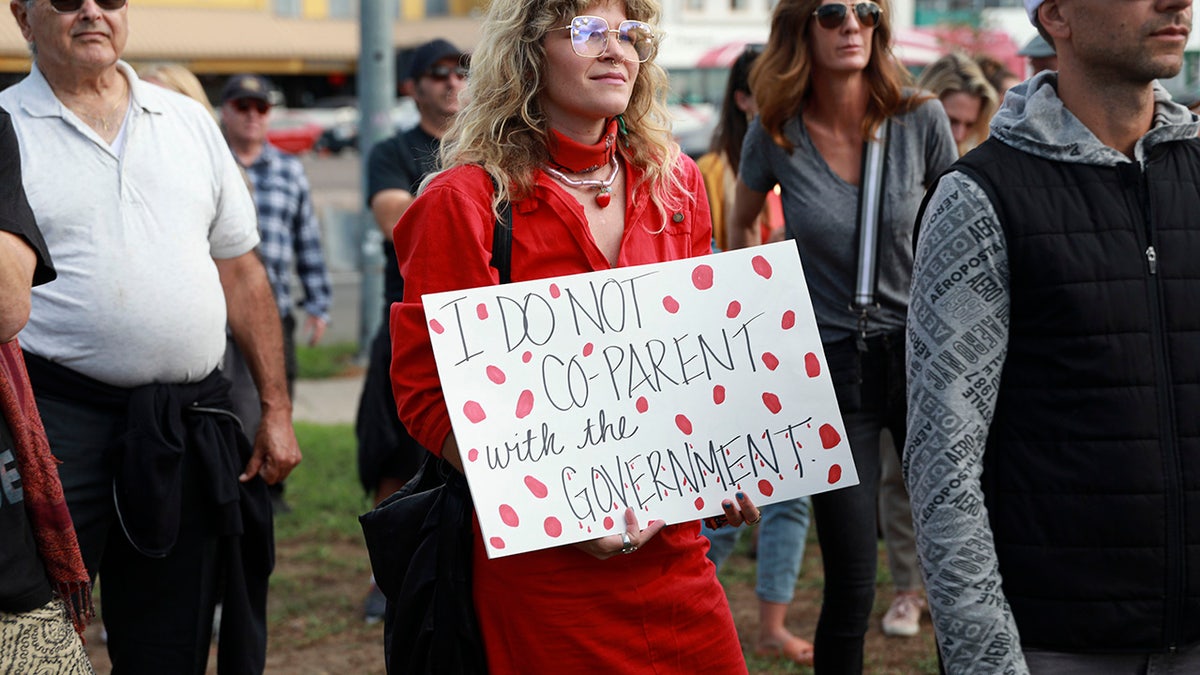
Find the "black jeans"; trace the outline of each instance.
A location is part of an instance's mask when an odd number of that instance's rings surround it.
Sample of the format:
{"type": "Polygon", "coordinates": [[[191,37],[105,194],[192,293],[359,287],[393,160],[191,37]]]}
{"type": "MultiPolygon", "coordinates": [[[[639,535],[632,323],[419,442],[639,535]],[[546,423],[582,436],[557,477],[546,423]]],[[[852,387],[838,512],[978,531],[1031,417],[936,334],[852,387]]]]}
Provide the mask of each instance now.
{"type": "Polygon", "coordinates": [[[824,595],[814,643],[815,673],[862,673],[865,636],[874,602],[878,543],[877,507],[880,470],[880,432],[888,427],[895,438],[898,451],[903,447],[905,434],[903,334],[897,333],[868,339],[868,351],[858,352],[852,339],[824,346],[859,480],[856,486],[813,495],[812,499],[825,576],[824,595]]]}

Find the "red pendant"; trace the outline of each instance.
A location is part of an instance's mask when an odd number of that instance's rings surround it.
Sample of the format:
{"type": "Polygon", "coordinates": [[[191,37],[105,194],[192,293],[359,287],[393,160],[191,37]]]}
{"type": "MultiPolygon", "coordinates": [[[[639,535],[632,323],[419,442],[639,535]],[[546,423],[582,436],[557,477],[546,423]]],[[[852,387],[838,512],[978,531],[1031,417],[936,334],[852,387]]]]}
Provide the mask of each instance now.
{"type": "Polygon", "coordinates": [[[610,204],[612,195],[611,191],[608,187],[601,187],[595,198],[597,203],[600,208],[605,208],[610,204]]]}

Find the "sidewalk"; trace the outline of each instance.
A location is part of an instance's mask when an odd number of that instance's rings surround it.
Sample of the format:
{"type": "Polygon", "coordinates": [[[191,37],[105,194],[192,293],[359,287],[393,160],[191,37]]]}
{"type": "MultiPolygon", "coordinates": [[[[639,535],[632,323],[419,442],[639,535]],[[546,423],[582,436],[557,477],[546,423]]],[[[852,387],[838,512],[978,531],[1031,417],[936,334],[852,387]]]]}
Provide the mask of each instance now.
{"type": "Polygon", "coordinates": [[[295,394],[293,404],[293,420],[323,424],[354,424],[364,379],[362,375],[349,377],[309,380],[297,380],[295,384],[295,394]]]}

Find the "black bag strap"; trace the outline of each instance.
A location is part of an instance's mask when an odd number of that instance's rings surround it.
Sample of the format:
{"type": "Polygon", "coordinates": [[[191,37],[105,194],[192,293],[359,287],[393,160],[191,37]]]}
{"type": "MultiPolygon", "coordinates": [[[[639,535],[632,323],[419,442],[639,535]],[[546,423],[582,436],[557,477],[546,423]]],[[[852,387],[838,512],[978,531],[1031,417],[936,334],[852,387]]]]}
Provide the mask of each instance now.
{"type": "Polygon", "coordinates": [[[878,284],[879,231],[882,218],[887,164],[887,153],[890,134],[891,119],[889,117],[879,129],[877,137],[864,143],[861,182],[858,199],[858,260],[851,309],[858,314],[858,331],[857,340],[860,351],[865,351],[868,312],[876,306],[876,292],[878,284]]]}
{"type": "MultiPolygon", "coordinates": [[[[499,271],[499,284],[511,283],[512,229],[512,210],[510,202],[504,201],[499,206],[499,215],[494,224],[491,266],[499,271]]],[[[492,181],[495,189],[500,189],[493,176],[492,181]]]]}

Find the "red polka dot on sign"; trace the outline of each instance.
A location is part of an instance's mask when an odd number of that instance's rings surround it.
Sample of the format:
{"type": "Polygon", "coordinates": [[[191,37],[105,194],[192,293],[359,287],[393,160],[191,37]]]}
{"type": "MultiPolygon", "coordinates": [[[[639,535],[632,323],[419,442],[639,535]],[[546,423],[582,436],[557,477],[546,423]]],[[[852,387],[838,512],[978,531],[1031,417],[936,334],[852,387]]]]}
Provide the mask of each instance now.
{"type": "Polygon", "coordinates": [[[551,297],[556,299],[560,297],[561,291],[559,287],[556,283],[552,283],[549,288],[549,290],[551,297]]]}
{"type": "Polygon", "coordinates": [[[434,319],[429,322],[430,329],[435,333],[440,335],[445,332],[445,328],[438,320],[434,319]]]}
{"type": "Polygon", "coordinates": [[[540,499],[544,498],[548,496],[548,490],[545,484],[532,476],[528,475],[523,479],[525,484],[531,493],[536,497],[540,499]]]}
{"type": "Polygon", "coordinates": [[[692,281],[694,286],[699,290],[707,290],[713,286],[713,280],[714,276],[712,267],[706,264],[702,264],[693,269],[692,276],[692,281]]]}
{"type": "Polygon", "coordinates": [[[463,412],[470,422],[477,424],[486,418],[486,414],[482,407],[478,402],[472,401],[467,401],[463,407],[463,412]]]}
{"type": "Polygon", "coordinates": [[[475,448],[471,448],[468,452],[468,460],[473,463],[478,460],[479,455],[479,451],[475,448]]]}
{"type": "Polygon", "coordinates": [[[515,414],[518,419],[522,419],[531,413],[534,403],[534,398],[533,393],[527,389],[521,392],[518,399],[515,414]]]}
{"type": "Polygon", "coordinates": [[[757,255],[752,260],[752,266],[755,272],[764,278],[769,279],[772,275],[772,268],[769,262],[762,255],[757,255]]]}
{"type": "Polygon", "coordinates": [[[515,510],[510,506],[506,504],[502,504],[499,508],[499,513],[502,520],[505,524],[511,527],[517,527],[519,524],[519,519],[515,510]]]}
{"type": "Polygon", "coordinates": [[[712,394],[714,403],[718,405],[722,404],[726,398],[726,388],[722,385],[714,385],[712,394]]]}
{"type": "Polygon", "coordinates": [[[772,414],[777,414],[782,410],[782,405],[779,398],[776,394],[769,392],[764,392],[762,395],[762,400],[764,404],[772,414]]]}
{"type": "Polygon", "coordinates": [[[703,497],[697,497],[694,502],[694,507],[695,505],[696,510],[703,510],[705,503],[703,497]]]}
{"type": "Polygon", "coordinates": [[[499,537],[491,537],[489,540],[490,545],[495,549],[501,550],[505,548],[505,543],[503,539],[499,537]]]}
{"type": "Polygon", "coordinates": [[[819,433],[824,449],[831,449],[835,447],[840,443],[841,439],[840,435],[836,429],[830,424],[826,423],[819,428],[819,433]]]}
{"type": "Polygon", "coordinates": [[[648,408],[648,402],[645,396],[640,396],[637,400],[635,404],[636,409],[639,413],[643,413],[647,412],[648,408]]]}
{"type": "Polygon", "coordinates": [[[662,304],[669,313],[674,314],[678,312],[680,308],[679,302],[669,295],[663,298],[662,304]]]}
{"type": "Polygon", "coordinates": [[[490,364],[486,369],[487,376],[494,384],[502,384],[506,381],[506,377],[503,371],[498,367],[490,364]]]}
{"type": "Polygon", "coordinates": [[[786,310],[782,316],[781,323],[781,329],[788,330],[794,327],[796,322],[796,316],[794,310],[786,310]]]}
{"type": "Polygon", "coordinates": [[[561,522],[556,517],[550,516],[545,519],[544,524],[544,530],[548,536],[555,538],[561,536],[563,528],[561,522]]]}
{"type": "Polygon", "coordinates": [[[605,530],[609,530],[613,528],[614,522],[612,518],[606,516],[603,521],[603,525],[605,530]]]}
{"type": "Polygon", "coordinates": [[[765,352],[761,358],[764,364],[769,370],[774,371],[779,365],[779,360],[772,352],[765,352]]]}
{"type": "Polygon", "coordinates": [[[594,351],[594,347],[593,343],[589,342],[584,345],[582,351],[582,355],[586,357],[591,355],[594,351]]]}
{"type": "Polygon", "coordinates": [[[819,358],[814,352],[808,352],[805,356],[805,362],[806,374],[811,378],[819,377],[821,370],[821,366],[819,358]]]}
{"type": "Polygon", "coordinates": [[[489,316],[487,307],[485,303],[479,303],[476,309],[477,317],[481,320],[486,320],[489,316]]]}
{"type": "Polygon", "coordinates": [[[692,422],[683,414],[678,414],[675,418],[675,425],[684,433],[690,435],[693,430],[692,422]]]}
{"type": "Polygon", "coordinates": [[[731,319],[735,318],[740,314],[741,308],[741,304],[736,300],[730,302],[727,308],[726,314],[727,318],[731,319]]]}
{"type": "Polygon", "coordinates": [[[532,355],[530,351],[525,351],[522,355],[521,359],[523,363],[528,363],[532,360],[532,355]]]}
{"type": "Polygon", "coordinates": [[[840,481],[842,474],[842,467],[838,464],[834,464],[830,466],[828,473],[828,484],[835,484],[840,481]]]}
{"type": "Polygon", "coordinates": [[[758,483],[758,488],[760,493],[765,496],[769,497],[773,494],[774,488],[770,481],[765,479],[761,479],[758,483]]]}

